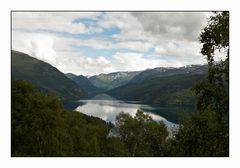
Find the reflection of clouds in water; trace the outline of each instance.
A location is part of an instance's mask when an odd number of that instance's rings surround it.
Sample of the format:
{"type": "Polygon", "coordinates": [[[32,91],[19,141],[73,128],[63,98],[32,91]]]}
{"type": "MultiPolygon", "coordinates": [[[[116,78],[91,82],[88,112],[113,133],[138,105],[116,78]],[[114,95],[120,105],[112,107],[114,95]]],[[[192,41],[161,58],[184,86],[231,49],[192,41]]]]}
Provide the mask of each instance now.
{"type": "Polygon", "coordinates": [[[88,103],[82,106],[77,107],[76,111],[79,111],[85,114],[92,116],[98,117],[106,121],[110,122],[114,122],[115,119],[117,115],[121,112],[129,113],[131,116],[135,116],[137,108],[127,107],[117,107],[109,105],[105,105],[101,103],[100,104],[92,103],[88,103]]]}
{"type": "MultiPolygon", "coordinates": [[[[118,101],[95,100],[93,102],[92,100],[86,101],[87,100],[84,101],[86,104],[81,105],[75,109],[75,110],[83,113],[88,115],[98,117],[108,122],[110,122],[115,123],[115,119],[117,115],[121,112],[128,113],[132,116],[136,116],[135,115],[138,109],[143,109],[141,108],[146,107],[146,105],[138,104],[131,104],[118,101]]],[[[168,121],[164,118],[159,115],[152,113],[148,112],[149,115],[156,121],[163,121],[167,126],[171,126],[175,125],[173,123],[168,121]]]]}
{"type": "Polygon", "coordinates": [[[162,121],[168,126],[174,126],[175,124],[167,120],[159,115],[157,115],[153,113],[148,112],[148,113],[152,118],[153,120],[158,121],[162,121]]]}

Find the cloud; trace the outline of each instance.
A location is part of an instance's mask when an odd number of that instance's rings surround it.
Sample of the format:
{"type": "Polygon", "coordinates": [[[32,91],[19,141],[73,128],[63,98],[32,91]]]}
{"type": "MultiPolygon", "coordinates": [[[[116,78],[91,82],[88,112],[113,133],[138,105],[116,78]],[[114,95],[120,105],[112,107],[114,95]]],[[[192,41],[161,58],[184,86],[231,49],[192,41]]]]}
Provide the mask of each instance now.
{"type": "Polygon", "coordinates": [[[113,37],[118,41],[122,41],[124,42],[130,40],[136,41],[137,40],[149,40],[149,38],[148,33],[145,32],[141,22],[139,22],[138,18],[133,15],[132,13],[126,12],[116,12],[112,13],[108,12],[110,13],[105,13],[104,17],[100,20],[99,20],[97,24],[101,27],[107,29],[115,27],[119,28],[121,30],[119,34],[115,34],[113,37]]]}
{"type": "Polygon", "coordinates": [[[155,59],[152,59],[144,58],[142,54],[130,53],[119,53],[119,52],[114,55],[113,56],[113,61],[116,69],[120,71],[128,71],[137,70],[141,70],[149,68],[154,68],[162,65],[166,62],[155,59]]]}
{"type": "Polygon", "coordinates": [[[168,39],[186,41],[197,41],[197,39],[201,30],[206,24],[207,18],[211,14],[208,12],[133,12],[132,15],[136,17],[141,24],[144,30],[144,31],[149,32],[152,36],[156,36],[159,38],[164,39],[168,39]]]}
{"type": "Polygon", "coordinates": [[[139,52],[145,52],[149,50],[149,49],[153,47],[153,45],[152,44],[148,42],[136,41],[132,41],[116,42],[114,43],[110,40],[98,39],[80,40],[80,39],[73,45],[78,46],[87,46],[96,49],[110,49],[108,50],[115,49],[124,49],[133,50],[139,52]]]}
{"type": "Polygon", "coordinates": [[[21,51],[30,55],[34,57],[49,63],[55,66],[57,65],[56,62],[57,62],[56,57],[56,52],[53,48],[54,43],[54,39],[50,36],[45,35],[43,34],[21,33],[13,32],[12,36],[14,37],[13,44],[13,50],[20,51],[21,51]]]}
{"type": "Polygon", "coordinates": [[[201,44],[197,42],[189,42],[183,41],[179,42],[173,41],[169,41],[167,42],[155,47],[155,53],[161,56],[163,59],[174,60],[181,62],[184,64],[201,64],[206,62],[206,61],[202,55],[200,53],[201,44]]]}
{"type": "Polygon", "coordinates": [[[93,58],[89,57],[79,54],[73,55],[75,54],[69,53],[64,53],[69,55],[68,56],[68,57],[61,56],[60,61],[66,63],[64,62],[68,62],[68,64],[64,64],[64,66],[58,67],[61,71],[66,72],[70,72],[74,73],[78,75],[82,74],[85,75],[93,75],[103,73],[107,73],[112,72],[114,71],[114,67],[113,69],[111,62],[109,62],[106,58],[102,56],[98,56],[97,58],[93,58]]]}
{"type": "Polygon", "coordinates": [[[57,67],[60,71],[65,72],[71,72],[77,74],[89,75],[93,75],[103,73],[108,73],[118,71],[133,71],[142,70],[150,68],[173,66],[171,67],[181,66],[189,64],[189,60],[182,61],[185,55],[182,53],[182,57],[175,57],[175,52],[182,52],[183,48],[178,49],[172,44],[167,44],[165,49],[163,51],[157,47],[155,49],[158,54],[154,55],[149,55],[145,56],[141,53],[129,52],[117,52],[108,58],[104,55],[100,55],[95,58],[89,57],[85,55],[80,51],[72,46],[80,41],[77,39],[63,37],[47,33],[43,34],[33,33],[24,33],[17,31],[13,31],[14,40],[13,41],[13,49],[24,52],[30,55],[53,65],[57,67]],[[172,56],[164,56],[167,58],[165,59],[158,55],[166,55],[165,50],[175,50],[172,56]],[[175,59],[169,59],[169,57],[173,57],[175,59]]]}
{"type": "Polygon", "coordinates": [[[53,65],[63,72],[71,72],[76,74],[91,75],[102,73],[107,73],[117,71],[126,71],[143,70],[149,68],[172,66],[181,66],[191,64],[197,64],[206,62],[200,54],[200,50],[201,46],[197,39],[201,29],[206,24],[206,20],[209,13],[184,12],[179,13],[153,12],[136,12],[132,13],[126,12],[107,12],[103,13],[99,12],[13,12],[12,21],[12,37],[13,49],[24,52],[30,55],[53,65]],[[89,54],[82,46],[90,47],[93,54],[89,54]],[[109,51],[107,56],[101,50],[109,51]],[[115,29],[120,31],[113,31],[115,29]]]}
{"type": "Polygon", "coordinates": [[[68,53],[64,53],[69,56],[67,57],[62,57],[62,61],[64,62],[68,62],[68,66],[60,67],[62,71],[67,72],[72,72],[76,74],[93,75],[103,73],[107,73],[119,71],[136,71],[150,68],[171,66],[180,66],[175,62],[170,62],[163,60],[160,59],[156,57],[150,58],[145,58],[142,54],[123,52],[122,53],[118,52],[114,54],[110,60],[103,56],[99,56],[95,58],[85,57],[87,56],[81,55],[71,55],[68,53]]]}
{"type": "Polygon", "coordinates": [[[97,16],[101,15],[101,13],[91,12],[80,12],[82,13],[76,12],[13,12],[12,15],[12,25],[13,29],[18,29],[32,31],[39,31],[43,30],[48,31],[62,32],[66,32],[74,34],[97,32],[101,31],[103,30],[98,27],[88,27],[84,24],[80,22],[81,23],[74,23],[74,20],[82,18],[87,18],[96,19],[97,16]]]}

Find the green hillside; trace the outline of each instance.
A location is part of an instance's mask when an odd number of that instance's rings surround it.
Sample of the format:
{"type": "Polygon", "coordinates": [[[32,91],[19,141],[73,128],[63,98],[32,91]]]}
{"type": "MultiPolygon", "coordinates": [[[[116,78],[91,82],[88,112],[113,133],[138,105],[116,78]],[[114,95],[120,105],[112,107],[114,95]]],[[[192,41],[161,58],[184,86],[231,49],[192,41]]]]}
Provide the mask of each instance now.
{"type": "Polygon", "coordinates": [[[102,148],[106,142],[106,137],[111,126],[111,125],[98,118],[85,115],[79,112],[69,111],[64,109],[58,97],[50,95],[46,95],[38,91],[30,82],[18,80],[13,80],[11,88],[12,93],[11,96],[12,100],[11,105],[11,147],[11,152],[12,156],[102,156],[105,154],[102,148]]]}
{"type": "Polygon", "coordinates": [[[127,72],[117,72],[106,74],[102,74],[93,76],[89,78],[90,82],[96,87],[104,90],[108,90],[114,88],[127,84],[134,76],[140,73],[140,71],[135,71],[129,72],[125,71],[127,72]]]}
{"type": "Polygon", "coordinates": [[[84,95],[84,91],[79,87],[80,86],[68,78],[56,68],[47,63],[44,62],[34,58],[26,54],[19,52],[15,51],[11,51],[11,71],[12,79],[19,79],[29,81],[33,83],[39,90],[56,95],[60,96],[60,97],[63,101],[79,99],[84,95]]]}
{"type": "Polygon", "coordinates": [[[119,99],[134,101],[140,101],[151,104],[172,105],[194,105],[196,101],[196,97],[193,91],[191,91],[192,86],[199,81],[204,79],[205,75],[203,74],[194,74],[196,75],[188,74],[180,74],[176,75],[161,77],[157,77],[147,80],[145,80],[140,83],[133,83],[131,82],[126,85],[115,88],[107,92],[110,95],[119,99]]]}
{"type": "Polygon", "coordinates": [[[83,75],[75,76],[69,74],[65,74],[65,75],[76,83],[86,92],[95,92],[100,90],[100,89],[96,87],[84,76],[83,75]]]}

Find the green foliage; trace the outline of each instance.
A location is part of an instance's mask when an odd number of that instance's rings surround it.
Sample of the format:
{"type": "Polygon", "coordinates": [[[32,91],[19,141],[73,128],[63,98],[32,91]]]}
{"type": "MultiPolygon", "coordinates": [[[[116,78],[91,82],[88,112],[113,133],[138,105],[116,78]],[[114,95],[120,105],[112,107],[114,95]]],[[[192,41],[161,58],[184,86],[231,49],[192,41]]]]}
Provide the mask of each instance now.
{"type": "Polygon", "coordinates": [[[201,83],[195,87],[196,93],[201,96],[198,101],[198,110],[203,111],[207,107],[214,111],[217,111],[220,118],[224,115],[228,115],[229,107],[228,99],[229,91],[228,93],[229,71],[229,12],[221,12],[214,15],[216,16],[211,17],[208,26],[206,26],[200,36],[200,40],[203,44],[201,52],[203,55],[207,56],[207,59],[209,68],[208,77],[208,81],[204,83],[201,83]],[[225,52],[226,56],[224,60],[217,62],[214,59],[216,50],[223,52],[225,52]]]}
{"type": "Polygon", "coordinates": [[[105,154],[107,155],[105,156],[118,157],[122,156],[122,157],[126,156],[130,156],[129,152],[126,147],[125,147],[123,142],[117,137],[108,137],[106,140],[106,141],[105,145],[103,149],[105,154]]]}
{"type": "Polygon", "coordinates": [[[200,36],[200,40],[203,44],[201,52],[207,59],[209,68],[208,75],[208,80],[199,83],[193,88],[199,97],[197,103],[197,112],[192,116],[184,120],[178,131],[175,135],[175,138],[169,141],[169,151],[168,155],[181,156],[229,156],[229,94],[228,90],[229,62],[229,39],[228,34],[229,22],[228,24],[229,16],[228,12],[215,13],[215,16],[211,17],[209,23],[203,30],[200,36]],[[216,50],[226,51],[226,58],[218,62],[214,60],[216,50]]]}
{"type": "MultiPolygon", "coordinates": [[[[208,25],[203,29],[203,31],[200,36],[200,42],[204,44],[203,45],[201,52],[203,55],[207,56],[208,63],[210,64],[210,69],[211,67],[211,63],[215,62],[214,61],[214,54],[216,50],[226,50],[227,52],[226,59],[228,62],[229,52],[229,12],[225,11],[226,12],[219,12],[210,18],[208,25]]],[[[228,73],[225,74],[228,75],[228,73]]]]}
{"type": "Polygon", "coordinates": [[[11,128],[12,140],[12,156],[164,156],[165,149],[164,145],[168,132],[164,124],[153,121],[151,117],[140,111],[139,110],[134,118],[133,118],[128,114],[121,113],[117,118],[117,126],[120,132],[121,137],[109,137],[108,135],[109,131],[113,126],[97,118],[88,116],[78,112],[72,112],[64,110],[58,97],[46,95],[36,90],[29,82],[26,81],[12,80],[12,111],[11,118],[12,124],[11,128]]]}
{"type": "Polygon", "coordinates": [[[124,145],[128,150],[130,156],[164,156],[165,152],[165,148],[164,145],[167,135],[168,137],[168,132],[165,125],[161,122],[157,122],[153,121],[151,117],[149,115],[145,114],[141,111],[138,110],[135,117],[134,118],[129,115],[130,114],[121,113],[117,116],[116,121],[116,126],[119,130],[120,136],[120,138],[124,145]]]}
{"type": "Polygon", "coordinates": [[[171,141],[171,147],[169,147],[169,155],[172,156],[228,156],[228,134],[225,134],[229,127],[226,127],[226,123],[222,120],[220,123],[215,112],[208,110],[203,113],[195,113],[193,116],[186,118],[175,135],[175,138],[168,141],[171,141]]]}
{"type": "Polygon", "coordinates": [[[12,83],[12,112],[11,116],[12,125],[11,129],[12,139],[12,156],[104,156],[102,148],[104,143],[106,142],[106,136],[111,126],[97,118],[87,116],[77,112],[73,112],[65,111],[62,106],[60,101],[57,97],[45,95],[37,91],[29,82],[23,81],[14,81],[12,83]]]}
{"type": "Polygon", "coordinates": [[[146,80],[140,83],[130,83],[126,85],[113,89],[108,92],[107,93],[114,97],[125,100],[137,101],[136,100],[151,104],[172,105],[179,106],[183,105],[188,106],[194,106],[196,102],[197,97],[191,89],[192,85],[205,78],[205,75],[178,74],[178,75],[167,76],[161,77],[156,77],[152,79],[146,80]]]}

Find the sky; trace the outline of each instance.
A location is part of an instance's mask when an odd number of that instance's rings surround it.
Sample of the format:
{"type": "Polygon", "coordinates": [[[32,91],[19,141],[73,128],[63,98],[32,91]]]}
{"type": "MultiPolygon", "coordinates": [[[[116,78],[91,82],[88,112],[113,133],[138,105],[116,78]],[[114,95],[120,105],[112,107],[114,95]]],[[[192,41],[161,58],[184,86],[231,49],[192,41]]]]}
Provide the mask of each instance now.
{"type": "Polygon", "coordinates": [[[64,73],[73,73],[79,75],[86,75],[90,76],[102,73],[107,73],[119,71],[135,71],[158,67],[178,67],[193,64],[202,64],[207,63],[205,59],[200,53],[201,45],[198,39],[201,31],[206,26],[211,13],[207,12],[12,12],[12,49],[23,52],[52,65],[64,73]]]}

